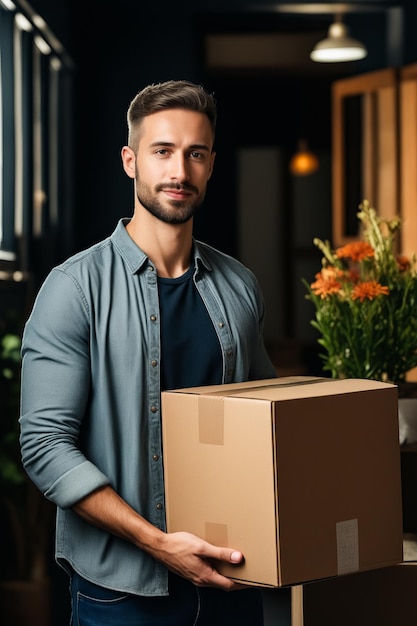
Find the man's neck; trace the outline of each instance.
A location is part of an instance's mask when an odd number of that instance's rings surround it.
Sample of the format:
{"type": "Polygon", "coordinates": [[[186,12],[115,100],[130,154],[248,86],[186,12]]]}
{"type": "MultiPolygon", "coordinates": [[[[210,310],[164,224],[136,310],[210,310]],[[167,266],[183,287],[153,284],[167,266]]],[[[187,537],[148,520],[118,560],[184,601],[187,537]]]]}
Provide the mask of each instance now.
{"type": "Polygon", "coordinates": [[[145,253],[155,265],[159,276],[164,277],[175,278],[184,274],[190,266],[192,250],[192,231],[193,225],[192,220],[184,224],[167,224],[150,215],[138,215],[136,212],[126,227],[128,233],[133,240],[145,253]]]}

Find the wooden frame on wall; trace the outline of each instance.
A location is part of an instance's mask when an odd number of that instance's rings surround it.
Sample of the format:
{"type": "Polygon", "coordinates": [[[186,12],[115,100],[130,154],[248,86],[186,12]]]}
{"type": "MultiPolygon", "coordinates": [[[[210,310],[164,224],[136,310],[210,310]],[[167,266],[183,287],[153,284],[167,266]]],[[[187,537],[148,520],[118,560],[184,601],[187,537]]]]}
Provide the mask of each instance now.
{"type": "Polygon", "coordinates": [[[409,256],[417,252],[417,64],[413,64],[400,69],[399,78],[399,88],[400,128],[399,132],[400,142],[400,210],[403,226],[401,233],[401,245],[402,253],[409,256]]]}
{"type": "Polygon", "coordinates": [[[390,68],[335,81],[332,86],[332,139],[333,163],[332,167],[333,183],[332,194],[333,210],[333,245],[340,246],[357,239],[359,225],[356,215],[361,201],[366,198],[382,217],[391,218],[398,214],[399,206],[398,154],[399,150],[398,129],[398,90],[397,69],[390,68]]]}

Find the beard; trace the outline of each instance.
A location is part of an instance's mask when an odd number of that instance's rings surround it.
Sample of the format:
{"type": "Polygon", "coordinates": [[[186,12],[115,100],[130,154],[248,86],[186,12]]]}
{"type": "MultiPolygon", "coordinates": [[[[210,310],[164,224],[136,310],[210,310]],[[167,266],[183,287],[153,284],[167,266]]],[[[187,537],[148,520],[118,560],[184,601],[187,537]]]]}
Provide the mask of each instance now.
{"type": "Polygon", "coordinates": [[[188,200],[187,199],[178,201],[172,200],[168,201],[169,206],[162,204],[158,199],[157,193],[165,189],[173,189],[198,192],[197,188],[186,183],[185,184],[175,183],[160,184],[155,187],[153,191],[147,184],[140,180],[138,173],[136,171],[136,192],[137,198],[141,205],[156,218],[163,222],[171,224],[182,224],[187,222],[194,217],[196,211],[204,201],[206,190],[205,188],[192,199],[188,200]]]}

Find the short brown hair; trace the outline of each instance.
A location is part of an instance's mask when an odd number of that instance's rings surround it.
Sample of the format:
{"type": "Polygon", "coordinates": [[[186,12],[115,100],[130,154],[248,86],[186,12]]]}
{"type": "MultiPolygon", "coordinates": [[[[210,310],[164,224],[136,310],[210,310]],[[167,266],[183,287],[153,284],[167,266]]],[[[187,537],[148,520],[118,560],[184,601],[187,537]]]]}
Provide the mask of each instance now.
{"type": "Polygon", "coordinates": [[[214,96],[205,90],[203,86],[184,80],[171,80],[164,82],[151,84],[140,91],[131,102],[127,112],[128,134],[128,144],[135,152],[137,148],[139,131],[143,118],[161,110],[178,108],[185,109],[205,114],[208,118],[211,125],[214,137],[215,133],[217,116],[217,108],[214,96]]]}

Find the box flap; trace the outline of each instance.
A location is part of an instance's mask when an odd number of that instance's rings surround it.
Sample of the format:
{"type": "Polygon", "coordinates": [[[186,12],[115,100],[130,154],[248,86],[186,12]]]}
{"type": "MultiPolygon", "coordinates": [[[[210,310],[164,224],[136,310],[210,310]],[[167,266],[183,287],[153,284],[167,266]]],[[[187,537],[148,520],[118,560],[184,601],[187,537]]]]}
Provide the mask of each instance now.
{"type": "Polygon", "coordinates": [[[236,397],[272,401],[276,401],[310,397],[317,397],[325,395],[334,395],[366,391],[370,390],[396,387],[396,385],[379,381],[364,379],[335,379],[323,377],[305,376],[290,376],[248,382],[206,386],[178,389],[162,392],[165,394],[174,393],[221,397],[236,397]]]}

